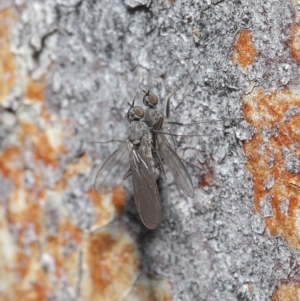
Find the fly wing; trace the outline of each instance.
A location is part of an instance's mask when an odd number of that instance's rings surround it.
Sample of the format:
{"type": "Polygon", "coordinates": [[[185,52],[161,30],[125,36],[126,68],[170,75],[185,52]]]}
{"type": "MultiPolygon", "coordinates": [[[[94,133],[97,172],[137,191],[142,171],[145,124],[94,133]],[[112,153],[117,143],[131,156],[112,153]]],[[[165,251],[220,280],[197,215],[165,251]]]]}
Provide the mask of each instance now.
{"type": "Polygon", "coordinates": [[[128,163],[129,158],[127,152],[127,144],[125,141],[108,159],[103,165],[98,172],[95,179],[94,186],[95,191],[99,193],[106,193],[111,191],[123,181],[122,176],[125,174],[129,167],[129,161],[128,163]]]}
{"type": "Polygon", "coordinates": [[[152,164],[150,155],[152,151],[148,149],[147,145],[143,145],[143,139],[138,148],[134,146],[129,140],[128,142],[128,146],[130,161],[131,171],[133,182],[135,201],[140,217],[145,226],[150,229],[154,229],[157,228],[161,220],[162,212],[159,194],[156,183],[156,180],[153,174],[152,170],[150,166],[152,164]]]}
{"type": "Polygon", "coordinates": [[[179,185],[182,190],[188,197],[193,198],[194,196],[194,190],[191,179],[188,172],[180,159],[177,154],[171,146],[164,135],[161,133],[157,133],[157,149],[160,157],[164,164],[166,164],[171,172],[174,178],[175,182],[179,185]]]}

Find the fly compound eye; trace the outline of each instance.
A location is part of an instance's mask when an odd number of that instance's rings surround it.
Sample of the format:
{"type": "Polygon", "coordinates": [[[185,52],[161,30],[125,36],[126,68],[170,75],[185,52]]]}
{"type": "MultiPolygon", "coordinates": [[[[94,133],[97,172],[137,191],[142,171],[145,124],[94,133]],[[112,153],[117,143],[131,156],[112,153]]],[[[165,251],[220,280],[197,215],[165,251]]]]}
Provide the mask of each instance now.
{"type": "Polygon", "coordinates": [[[143,101],[144,105],[151,107],[153,107],[157,105],[158,101],[158,99],[156,95],[151,93],[149,92],[151,91],[145,92],[144,90],[145,94],[143,98],[143,101]]]}
{"type": "Polygon", "coordinates": [[[150,94],[148,97],[149,102],[152,106],[156,106],[158,102],[158,99],[156,95],[154,94],[150,94]]]}
{"type": "Polygon", "coordinates": [[[141,118],[143,118],[144,114],[144,112],[142,108],[138,106],[135,106],[133,109],[133,111],[136,116],[136,117],[141,118]]]}

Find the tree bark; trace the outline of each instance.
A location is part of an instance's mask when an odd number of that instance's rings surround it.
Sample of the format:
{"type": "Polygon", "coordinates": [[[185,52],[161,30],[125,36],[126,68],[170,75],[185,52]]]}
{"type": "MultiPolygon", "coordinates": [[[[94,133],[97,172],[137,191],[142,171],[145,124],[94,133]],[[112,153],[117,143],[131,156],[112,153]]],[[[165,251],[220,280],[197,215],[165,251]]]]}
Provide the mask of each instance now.
{"type": "Polygon", "coordinates": [[[0,212],[1,216],[0,229],[0,300],[188,300],[300,300],[300,281],[299,258],[300,242],[299,217],[300,168],[299,123],[300,105],[299,82],[300,44],[299,9],[297,1],[250,1],[108,0],[47,0],[43,1],[1,0],[0,5],[0,212]],[[163,219],[158,230],[148,230],[141,223],[134,202],[131,178],[108,195],[98,195],[92,187],[98,169],[119,145],[115,142],[100,144],[95,141],[126,140],[128,124],[124,117],[130,103],[135,97],[137,105],[142,105],[143,90],[149,89],[158,96],[163,112],[169,96],[171,103],[171,120],[190,125],[172,126],[173,133],[193,135],[175,138],[176,149],[190,173],[195,191],[194,199],[187,198],[175,184],[170,174],[158,183],[163,207],[163,219]]]}

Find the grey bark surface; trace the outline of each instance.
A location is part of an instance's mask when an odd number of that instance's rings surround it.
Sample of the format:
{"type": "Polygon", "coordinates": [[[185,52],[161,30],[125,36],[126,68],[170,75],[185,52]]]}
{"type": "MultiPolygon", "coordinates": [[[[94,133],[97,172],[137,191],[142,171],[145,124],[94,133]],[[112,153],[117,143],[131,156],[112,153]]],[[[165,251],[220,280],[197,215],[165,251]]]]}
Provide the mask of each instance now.
{"type": "MultiPolygon", "coordinates": [[[[248,88],[248,79],[231,60],[236,34],[243,29],[252,29],[254,44],[260,54],[248,73],[248,77],[254,82],[269,91],[273,91],[296,79],[299,72],[296,64],[290,60],[286,45],[293,17],[293,8],[288,1],[273,0],[265,2],[256,0],[236,1],[174,1],[113,0],[91,1],[46,0],[42,1],[26,1],[27,9],[23,14],[22,25],[12,36],[12,46],[21,63],[24,72],[29,72],[33,78],[39,78],[45,74],[51,59],[54,63],[52,71],[48,74],[46,99],[49,110],[56,112],[61,118],[70,120],[74,136],[64,143],[70,152],[61,162],[60,171],[67,161],[72,161],[85,151],[94,167],[93,171],[76,178],[69,185],[69,193],[65,197],[66,201],[73,199],[69,208],[79,220],[78,225],[84,228],[92,223],[93,215],[76,192],[86,190],[92,185],[97,169],[117,147],[117,143],[95,144],[89,142],[126,138],[128,126],[123,116],[128,107],[126,101],[130,101],[136,96],[137,104],[142,104],[142,89],[150,89],[159,96],[161,108],[165,107],[166,99],[176,90],[171,99],[171,119],[184,123],[197,122],[207,120],[211,122],[197,126],[173,127],[176,133],[192,133],[209,135],[201,137],[176,138],[178,155],[185,160],[201,167],[200,169],[187,165],[195,187],[195,199],[186,198],[172,181],[170,175],[161,185],[161,197],[163,205],[163,218],[160,228],[154,231],[147,231],[141,224],[135,211],[130,180],[127,189],[128,201],[120,222],[131,231],[138,241],[142,259],[142,269],[147,273],[168,279],[172,284],[172,296],[174,301],[197,300],[269,300],[276,285],[289,277],[289,268],[286,263],[288,257],[295,256],[299,259],[280,237],[276,238],[264,234],[264,219],[252,214],[252,179],[245,167],[241,141],[252,137],[253,129],[244,121],[229,121],[225,126],[213,120],[242,117],[241,98],[248,88]],[[213,169],[213,180],[211,185],[199,188],[199,179],[206,169],[213,169]],[[248,284],[253,285],[253,292],[249,295],[248,284]]],[[[18,107],[18,91],[16,89],[8,101],[10,107],[18,107]]],[[[23,1],[16,1],[17,8],[23,1]]],[[[52,175],[48,178],[51,187],[52,175]]]]}

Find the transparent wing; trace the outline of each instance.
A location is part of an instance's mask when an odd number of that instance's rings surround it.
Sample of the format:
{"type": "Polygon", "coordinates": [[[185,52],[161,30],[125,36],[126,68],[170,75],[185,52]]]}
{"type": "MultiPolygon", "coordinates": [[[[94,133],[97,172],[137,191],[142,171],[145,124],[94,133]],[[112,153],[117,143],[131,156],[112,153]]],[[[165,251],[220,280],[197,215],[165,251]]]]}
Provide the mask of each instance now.
{"type": "Polygon", "coordinates": [[[127,151],[127,142],[124,142],[108,159],[103,165],[98,172],[95,179],[94,186],[95,191],[99,193],[106,193],[112,191],[116,186],[120,185],[123,180],[123,177],[128,170],[129,166],[129,159],[127,151]]]}
{"type": "Polygon", "coordinates": [[[180,159],[177,154],[171,146],[164,135],[161,133],[157,133],[157,147],[158,153],[163,163],[167,165],[173,176],[176,183],[179,185],[182,190],[188,197],[193,198],[194,196],[194,190],[191,179],[185,167],[180,159]]]}
{"type": "Polygon", "coordinates": [[[157,228],[161,220],[162,212],[159,194],[156,183],[156,180],[150,167],[151,163],[151,155],[149,158],[149,150],[151,152],[146,145],[143,145],[143,139],[138,148],[134,147],[128,140],[128,146],[130,161],[131,171],[133,182],[135,201],[140,217],[145,226],[151,229],[157,228]]]}

